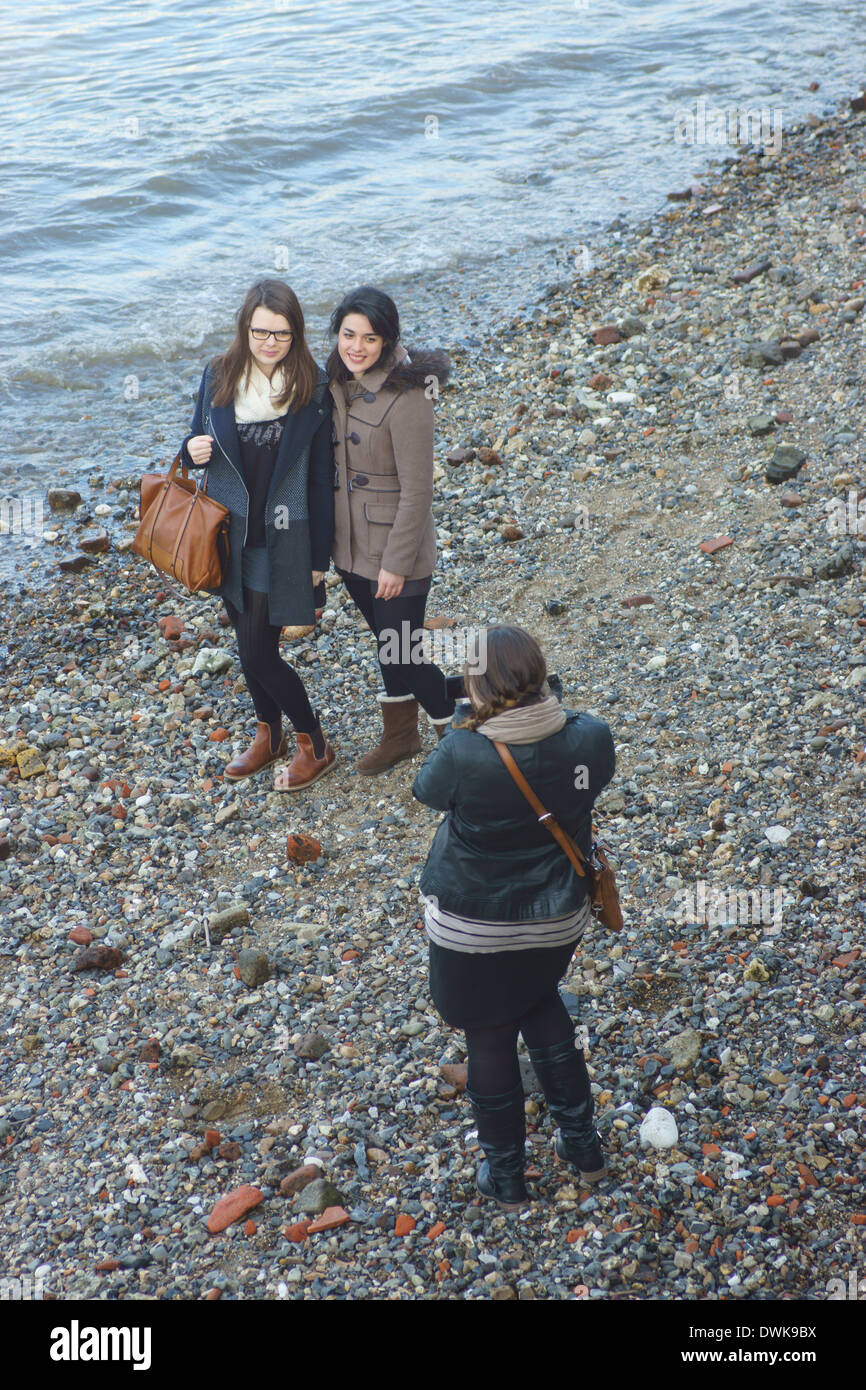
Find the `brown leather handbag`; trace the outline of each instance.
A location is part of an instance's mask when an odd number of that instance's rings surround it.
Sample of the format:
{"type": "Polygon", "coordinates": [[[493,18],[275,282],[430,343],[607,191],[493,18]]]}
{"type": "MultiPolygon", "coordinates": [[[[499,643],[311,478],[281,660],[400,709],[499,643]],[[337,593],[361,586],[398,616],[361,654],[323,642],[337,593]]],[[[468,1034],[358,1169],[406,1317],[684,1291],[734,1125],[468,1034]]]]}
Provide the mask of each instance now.
{"type": "Polygon", "coordinates": [[[140,523],[132,545],[133,550],[194,594],[202,589],[214,590],[221,586],[228,561],[229,510],[213,499],[189,477],[186,465],[182,463],[180,476],[176,476],[182,455],[179,451],[168,474],[146,474],[142,476],[140,490],[140,523]]]}
{"type": "Polygon", "coordinates": [[[494,741],[494,746],[521,791],[536,812],[539,820],[559,843],[579,875],[588,879],[592,914],[610,930],[616,932],[621,930],[623,922],[614,872],[607,860],[604,850],[594,837],[590,859],[588,861],[574,841],[558,822],[553,814],[547,811],[524,777],[507,746],[503,742],[494,741]]]}

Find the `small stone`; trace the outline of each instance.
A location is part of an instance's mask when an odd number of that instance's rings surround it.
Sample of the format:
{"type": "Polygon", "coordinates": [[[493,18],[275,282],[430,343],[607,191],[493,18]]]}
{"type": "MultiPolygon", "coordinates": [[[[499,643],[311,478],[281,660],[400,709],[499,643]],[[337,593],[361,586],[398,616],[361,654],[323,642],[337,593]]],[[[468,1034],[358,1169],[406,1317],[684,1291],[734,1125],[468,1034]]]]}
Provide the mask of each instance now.
{"type": "Polygon", "coordinates": [[[595,344],[601,346],[612,345],[623,341],[623,335],[618,327],[612,324],[607,324],[593,331],[592,337],[595,344]]]}
{"type": "Polygon", "coordinates": [[[89,566],[96,563],[93,557],[84,553],[79,554],[67,557],[59,561],[58,568],[62,571],[68,573],[79,573],[89,566]]]}
{"type": "Polygon", "coordinates": [[[290,861],[299,865],[314,861],[320,858],[322,853],[322,847],[320,842],[309,834],[296,832],[289,835],[287,839],[287,856],[290,861]]]}
{"type": "Polygon", "coordinates": [[[208,929],[212,942],[219,943],[227,935],[235,929],[249,925],[250,921],[250,914],[247,908],[240,904],[210,915],[208,922],[208,929]]]}
{"type": "Polygon", "coordinates": [[[71,511],[81,505],[83,498],[76,490],[59,488],[48,490],[48,502],[50,510],[56,512],[71,511]]]}
{"type": "Polygon", "coordinates": [[[612,385],[612,378],[604,372],[596,372],[589,380],[588,385],[590,389],[597,391],[607,391],[612,385]]]}
{"type": "Polygon", "coordinates": [[[415,1228],[417,1224],[415,1218],[410,1215],[400,1213],[396,1219],[394,1229],[394,1234],[399,1237],[403,1237],[411,1233],[415,1228]]]}
{"type": "Polygon", "coordinates": [[[733,544],[733,538],[729,536],[720,536],[711,540],[705,541],[700,544],[700,550],[709,555],[712,555],[725,548],[733,544]]]}
{"type": "Polygon", "coordinates": [[[16,762],[20,776],[25,780],[44,773],[46,769],[38,751],[33,748],[25,748],[16,755],[16,762]]]}
{"type": "Polygon", "coordinates": [[[295,1055],[303,1059],[317,1061],[330,1050],[330,1041],[321,1033],[314,1032],[303,1035],[295,1045],[295,1055]]]}
{"type": "Polygon", "coordinates": [[[678,1128],[673,1114],[663,1107],[655,1106],[649,1110],[640,1127],[639,1136],[642,1146],[662,1149],[671,1148],[678,1142],[678,1128]]]}
{"type": "Polygon", "coordinates": [[[285,1229],[284,1233],[286,1238],[291,1242],[296,1243],[301,1243],[307,1239],[311,1224],[309,1220],[305,1220],[294,1224],[285,1229]]]}
{"type": "Polygon", "coordinates": [[[771,433],[775,427],[775,422],[772,416],[764,414],[758,414],[748,417],[747,421],[747,425],[752,435],[757,436],[762,436],[771,433]]]}
{"type": "Polygon", "coordinates": [[[271,969],[267,954],[253,949],[245,949],[240,952],[238,959],[238,965],[241,979],[250,989],[254,989],[271,978],[271,969]]]}
{"type": "Polygon", "coordinates": [[[806,455],[804,451],[793,445],[782,444],[776,447],[770,461],[767,465],[765,471],[765,476],[768,482],[775,483],[780,483],[788,481],[795,476],[806,460],[806,455]]]}
{"type": "Polygon", "coordinates": [[[304,1213],[316,1216],[324,1213],[329,1207],[345,1205],[348,1198],[327,1179],[319,1177],[305,1186],[297,1196],[296,1205],[298,1210],[304,1213]]]}
{"type": "Polygon", "coordinates": [[[524,532],[519,526],[512,524],[505,524],[500,527],[500,534],[505,542],[513,542],[524,538],[524,532]]]}
{"type": "Polygon", "coordinates": [[[690,1072],[700,1058],[702,1043],[701,1033],[692,1028],[687,1028],[672,1039],[668,1045],[668,1054],[672,1064],[678,1072],[690,1072]]]}
{"type": "Polygon", "coordinates": [[[773,844],[785,844],[793,832],[789,828],[779,825],[773,825],[765,828],[764,833],[767,840],[773,844]]]}
{"type": "Polygon", "coordinates": [[[443,1080],[460,1092],[465,1091],[468,1079],[468,1068],[466,1064],[458,1063],[442,1063],[439,1068],[439,1073],[443,1080]]]}
{"type": "Polygon", "coordinates": [[[109,550],[110,542],[107,533],[103,531],[94,531],[83,534],[79,540],[79,548],[87,554],[105,553],[109,550]]]}
{"type": "Polygon", "coordinates": [[[757,958],[753,958],[746,967],[743,973],[743,981],[762,983],[767,982],[770,977],[769,973],[762,961],[757,958]]]}
{"type": "Polygon", "coordinates": [[[71,968],[73,972],[96,970],[105,971],[113,971],[119,968],[124,958],[123,952],[118,948],[102,945],[94,945],[86,948],[78,953],[73,960],[71,968]]]}
{"type": "Polygon", "coordinates": [[[224,806],[220,807],[216,812],[214,816],[215,825],[222,826],[235,817],[239,812],[240,808],[238,802],[234,801],[224,806]]]}
{"type": "Polygon", "coordinates": [[[309,1225],[307,1232],[311,1235],[340,1227],[350,1222],[351,1218],[343,1206],[334,1204],[326,1208],[319,1217],[309,1225]]]}
{"type": "Polygon", "coordinates": [[[285,1197],[291,1197],[301,1191],[312,1182],[321,1178],[321,1170],[317,1164],[306,1164],[295,1170],[282,1179],[279,1191],[285,1197]]]}
{"type": "Polygon", "coordinates": [[[161,1044],[157,1038],[152,1038],[141,1045],[138,1053],[138,1057],[140,1061],[148,1063],[158,1062],[161,1052],[161,1044]]]}
{"type": "Polygon", "coordinates": [[[87,946],[91,944],[93,940],[93,934],[89,929],[83,926],[77,926],[70,931],[67,939],[76,944],[82,946],[87,946]]]}
{"type": "Polygon", "coordinates": [[[629,597],[621,601],[621,606],[630,609],[652,604],[655,602],[653,596],[646,594],[629,597]]]}
{"type": "Polygon", "coordinates": [[[215,1205],[207,1221],[207,1229],[212,1234],[216,1234],[224,1230],[235,1221],[246,1215],[246,1213],[260,1204],[264,1199],[264,1194],[256,1187],[249,1185],[243,1185],[219,1199],[215,1205]]]}

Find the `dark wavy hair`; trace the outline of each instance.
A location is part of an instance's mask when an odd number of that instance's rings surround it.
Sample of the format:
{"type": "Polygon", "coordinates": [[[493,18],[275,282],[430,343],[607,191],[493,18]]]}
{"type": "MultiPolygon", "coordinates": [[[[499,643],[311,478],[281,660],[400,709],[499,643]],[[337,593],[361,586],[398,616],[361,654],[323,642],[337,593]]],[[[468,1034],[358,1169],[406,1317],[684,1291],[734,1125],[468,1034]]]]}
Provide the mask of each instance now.
{"type": "Polygon", "coordinates": [[[279,365],[284,371],[286,387],[274,403],[279,407],[291,406],[294,411],[308,404],[319,379],[319,370],[306,342],[304,314],[294,291],[283,281],[267,278],[256,282],[248,292],[236,316],[235,338],[226,352],[213,359],[214,389],[213,403],[220,407],[232,403],[242,377],[247,382],[254,361],[249,346],[249,328],[253,313],[259,305],[286,318],[293,335],[289,351],[279,365]]]}
{"type": "MultiPolygon", "coordinates": [[[[398,311],[394,302],[387,294],[371,286],[363,285],[346,294],[331,315],[329,329],[331,334],[337,336],[344,320],[349,314],[361,314],[368,319],[375,334],[383,338],[382,352],[375,366],[385,361],[390,356],[400,339],[400,323],[398,311]]],[[[352,379],[352,374],[346,367],[335,344],[326,362],[326,369],[329,380],[333,382],[344,382],[352,379]]]]}
{"type": "Polygon", "coordinates": [[[547,673],[546,661],[536,639],[523,628],[507,625],[497,625],[486,630],[486,666],[483,674],[473,672],[473,663],[467,662],[464,668],[464,686],[473,703],[473,710],[457,727],[475,730],[480,724],[510,708],[531,704],[543,697],[547,673]]]}

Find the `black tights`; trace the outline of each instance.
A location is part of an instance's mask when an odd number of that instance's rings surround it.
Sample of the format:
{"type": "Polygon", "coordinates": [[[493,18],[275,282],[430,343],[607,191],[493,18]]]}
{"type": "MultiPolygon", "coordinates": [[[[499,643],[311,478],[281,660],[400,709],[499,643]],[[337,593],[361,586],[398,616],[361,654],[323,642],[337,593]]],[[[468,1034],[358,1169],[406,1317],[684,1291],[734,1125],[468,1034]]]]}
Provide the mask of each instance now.
{"type": "Polygon", "coordinates": [[[273,731],[280,726],[283,712],[287,715],[296,731],[312,735],[319,728],[300,676],[279,655],[280,626],[270,624],[267,594],[243,588],[244,609],[240,613],[228,599],[223,600],[237,638],[240,662],[258,719],[270,725],[273,731]]]}
{"type": "Polygon", "coordinates": [[[417,631],[423,629],[427,595],[399,596],[388,600],[375,598],[368,579],[340,570],[341,577],[350,595],[371,629],[379,640],[380,668],[386,694],[393,697],[414,695],[431,719],[440,720],[454,713],[455,699],[449,692],[444,674],[434,662],[386,659],[390,654],[387,633],[392,632],[398,635],[390,643],[397,647],[399,656],[411,656],[412,639],[417,631]]]}
{"type": "Polygon", "coordinates": [[[475,1027],[465,1029],[468,1053],[468,1090],[479,1096],[499,1096],[518,1086],[521,1081],[517,1050],[518,1035],[522,1034],[528,1049],[543,1049],[574,1037],[574,1026],[558,992],[558,990],[519,1018],[494,1027],[475,1027]]]}

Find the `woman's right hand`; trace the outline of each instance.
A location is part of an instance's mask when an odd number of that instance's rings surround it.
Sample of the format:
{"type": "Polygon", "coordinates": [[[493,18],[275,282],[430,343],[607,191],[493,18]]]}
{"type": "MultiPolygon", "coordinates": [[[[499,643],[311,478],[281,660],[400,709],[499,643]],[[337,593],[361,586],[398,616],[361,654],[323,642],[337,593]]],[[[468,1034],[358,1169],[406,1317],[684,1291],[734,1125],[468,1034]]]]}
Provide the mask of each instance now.
{"type": "Polygon", "coordinates": [[[187,451],[193,463],[199,467],[209,462],[212,450],[213,438],[209,435],[199,435],[190,437],[187,443],[187,451]]]}

